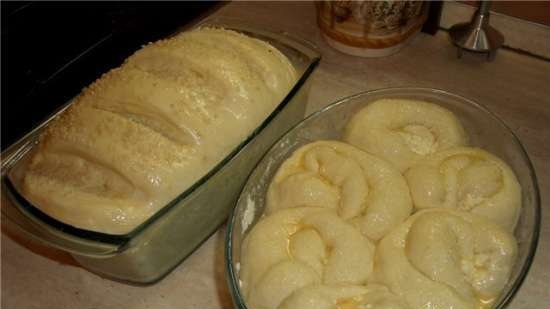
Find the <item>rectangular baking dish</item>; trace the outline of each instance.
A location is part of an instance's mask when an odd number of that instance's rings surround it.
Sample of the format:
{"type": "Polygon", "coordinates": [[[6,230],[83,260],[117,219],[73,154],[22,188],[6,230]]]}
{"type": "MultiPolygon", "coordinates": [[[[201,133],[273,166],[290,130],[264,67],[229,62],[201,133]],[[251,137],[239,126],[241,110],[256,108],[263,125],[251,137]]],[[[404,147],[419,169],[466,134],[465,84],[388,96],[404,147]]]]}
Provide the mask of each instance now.
{"type": "Polygon", "coordinates": [[[2,152],[1,184],[3,197],[2,214],[4,221],[19,232],[48,245],[68,252],[84,267],[103,276],[114,279],[136,283],[152,283],[161,279],[190,254],[224,222],[234,205],[247,177],[266,150],[285,132],[302,119],[305,113],[309,84],[308,79],[320,60],[320,55],[315,46],[303,40],[292,37],[286,33],[253,26],[240,21],[216,18],[211,18],[192,27],[213,26],[231,29],[268,42],[285,54],[295,67],[299,77],[296,83],[286,97],[256,129],[207,174],[148,219],[129,233],[122,235],[114,235],[80,229],[63,223],[45,214],[23,197],[17,189],[25,168],[29,153],[37,143],[41,131],[72,102],[69,102],[53,115],[20,140],[2,152]]]}

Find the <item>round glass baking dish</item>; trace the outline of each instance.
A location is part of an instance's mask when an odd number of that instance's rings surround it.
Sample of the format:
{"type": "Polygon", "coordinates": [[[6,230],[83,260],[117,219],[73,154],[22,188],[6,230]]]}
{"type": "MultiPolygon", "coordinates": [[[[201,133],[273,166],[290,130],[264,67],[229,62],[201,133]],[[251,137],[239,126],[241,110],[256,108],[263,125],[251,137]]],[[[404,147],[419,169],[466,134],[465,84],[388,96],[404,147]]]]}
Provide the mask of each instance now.
{"type": "Polygon", "coordinates": [[[229,286],[235,306],[241,309],[247,308],[240,290],[239,277],[241,243],[248,231],[262,215],[267,191],[271,179],[283,161],[291,155],[294,150],[305,144],[322,139],[341,139],[346,124],[356,112],[373,101],[384,98],[413,99],[435,103],[452,111],[461,121],[469,137],[470,145],[483,148],[502,158],[514,171],[522,188],[522,209],[519,221],[514,234],[518,241],[518,258],[508,282],[500,296],[495,302],[493,308],[505,308],[517,293],[531,266],[536,250],[540,227],[540,200],[537,180],[533,166],[523,146],[511,130],[496,116],[481,105],[463,97],[441,90],[426,88],[390,88],[364,92],[342,99],[311,115],[280,138],[263,157],[249,177],[228,223],[226,242],[226,268],[229,286]]]}

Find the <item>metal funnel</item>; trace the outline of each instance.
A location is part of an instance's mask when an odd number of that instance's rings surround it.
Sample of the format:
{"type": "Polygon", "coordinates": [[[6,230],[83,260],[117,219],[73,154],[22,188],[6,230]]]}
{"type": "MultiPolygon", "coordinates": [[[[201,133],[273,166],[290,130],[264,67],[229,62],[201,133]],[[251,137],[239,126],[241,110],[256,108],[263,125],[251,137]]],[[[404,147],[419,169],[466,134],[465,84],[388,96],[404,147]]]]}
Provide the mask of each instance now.
{"type": "Polygon", "coordinates": [[[489,9],[490,5],[490,1],[481,1],[480,6],[472,18],[471,22],[458,24],[451,27],[449,31],[452,41],[458,47],[457,56],[461,58],[463,50],[482,53],[487,53],[487,60],[493,60],[496,54],[497,49],[503,44],[504,40],[503,36],[495,29],[489,25],[489,20],[490,14],[489,9]]]}

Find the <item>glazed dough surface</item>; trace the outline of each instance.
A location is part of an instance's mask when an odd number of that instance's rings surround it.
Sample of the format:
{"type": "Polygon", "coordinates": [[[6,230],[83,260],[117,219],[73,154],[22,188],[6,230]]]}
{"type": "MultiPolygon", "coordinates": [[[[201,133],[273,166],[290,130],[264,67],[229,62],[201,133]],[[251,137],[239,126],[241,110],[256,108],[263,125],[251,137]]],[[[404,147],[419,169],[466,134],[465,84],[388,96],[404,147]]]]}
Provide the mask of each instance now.
{"type": "Polygon", "coordinates": [[[517,256],[517,244],[513,235],[485,218],[462,211],[443,209],[419,211],[381,240],[376,249],[374,275],[377,281],[387,285],[391,291],[404,298],[411,308],[431,308],[435,309],[452,308],[482,308],[494,301],[503,289],[509,277],[517,256]]]}
{"type": "Polygon", "coordinates": [[[296,291],[283,301],[278,309],[405,309],[409,308],[404,301],[388,290],[385,286],[376,284],[370,284],[365,286],[349,285],[313,285],[307,286],[296,291]]]}
{"type": "Polygon", "coordinates": [[[390,164],[352,146],[338,141],[318,141],[303,146],[294,152],[291,157],[284,162],[275,175],[268,190],[266,215],[278,209],[302,206],[324,207],[337,210],[340,217],[357,224],[364,235],[375,241],[381,238],[410,215],[412,208],[412,204],[408,188],[404,177],[390,164]]]}
{"type": "Polygon", "coordinates": [[[316,141],[302,146],[283,162],[273,177],[268,189],[263,216],[245,238],[241,253],[241,286],[247,305],[252,309],[305,309],[309,308],[352,309],[410,308],[421,309],[489,309],[506,286],[517,258],[517,242],[512,234],[521,211],[521,188],[511,168],[497,157],[482,149],[466,147],[467,137],[460,123],[451,112],[431,103],[405,100],[384,99],[370,104],[353,117],[346,127],[345,143],[337,141],[316,141]]]}
{"type": "Polygon", "coordinates": [[[435,104],[421,101],[398,99],[381,99],[369,104],[358,112],[347,125],[344,140],[353,145],[388,161],[395,165],[399,171],[404,172],[412,165],[425,156],[438,151],[458,146],[463,146],[467,144],[467,137],[461,124],[452,112],[435,104]]]}
{"type": "Polygon", "coordinates": [[[419,209],[441,207],[459,209],[478,214],[489,219],[513,233],[519,217],[521,206],[521,188],[513,172],[508,165],[497,157],[479,148],[459,147],[435,153],[427,157],[408,170],[405,175],[408,182],[415,207],[419,209]]]}
{"type": "Polygon", "coordinates": [[[23,193],[31,202],[56,219],[81,228],[115,234],[126,233],[145,220],[204,175],[258,126],[291,89],[297,77],[294,67],[285,56],[267,43],[225,29],[203,28],[180,34],[172,38],[147,45],[126,60],[123,65],[105,74],[81,93],[74,104],[49,126],[42,137],[22,183],[23,193]]]}
{"type": "Polygon", "coordinates": [[[277,308],[284,302],[301,302],[301,300],[286,300],[297,290],[314,284],[351,286],[366,284],[373,270],[374,245],[352,225],[339,218],[334,210],[316,207],[298,207],[279,210],[259,221],[245,238],[242,249],[240,277],[242,281],[241,290],[251,308],[277,308]]]}

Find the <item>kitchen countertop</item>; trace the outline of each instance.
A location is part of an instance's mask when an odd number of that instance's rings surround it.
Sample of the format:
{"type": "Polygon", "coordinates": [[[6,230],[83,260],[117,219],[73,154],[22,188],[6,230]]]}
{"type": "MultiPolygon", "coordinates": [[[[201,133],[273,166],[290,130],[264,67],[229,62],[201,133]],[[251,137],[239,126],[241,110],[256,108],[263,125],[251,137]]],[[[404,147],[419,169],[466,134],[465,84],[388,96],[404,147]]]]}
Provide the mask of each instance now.
{"type": "MultiPolygon", "coordinates": [[[[214,14],[248,20],[253,23],[270,25],[311,41],[319,46],[324,56],[321,64],[313,75],[311,92],[308,103],[308,112],[314,111],[338,99],[361,91],[385,87],[412,86],[440,88],[465,96],[483,104],[505,121],[518,134],[534,164],[538,178],[542,201],[542,230],[536,257],[529,274],[510,307],[517,308],[540,308],[550,304],[550,268],[546,265],[550,259],[550,212],[547,208],[547,202],[550,198],[550,62],[505,50],[499,52],[494,62],[487,62],[479,55],[467,54],[460,60],[456,58],[456,49],[450,45],[446,32],[440,32],[435,36],[420,33],[402,52],[386,58],[366,59],[348,56],[331,49],[323,40],[316,25],[313,3],[236,3],[227,4],[214,14]]],[[[83,269],[67,254],[25,240],[3,229],[1,240],[1,307],[6,308],[81,308],[85,309],[100,308],[233,308],[226,283],[224,260],[224,239],[225,229],[221,228],[201,247],[162,281],[150,286],[133,286],[104,279],[83,269]]]]}

